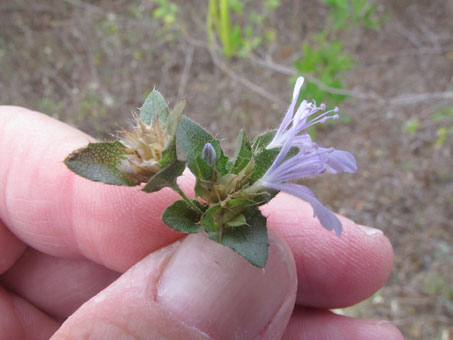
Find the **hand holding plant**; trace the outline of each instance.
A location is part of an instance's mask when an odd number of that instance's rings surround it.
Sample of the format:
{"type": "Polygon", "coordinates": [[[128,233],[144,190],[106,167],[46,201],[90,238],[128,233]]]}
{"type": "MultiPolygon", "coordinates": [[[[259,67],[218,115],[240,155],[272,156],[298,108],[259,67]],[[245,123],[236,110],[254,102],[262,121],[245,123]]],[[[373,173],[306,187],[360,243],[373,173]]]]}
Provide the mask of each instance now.
{"type": "MultiPolygon", "coordinates": [[[[401,334],[387,322],[350,318],[332,313],[326,309],[348,306],[359,302],[372,294],[384,284],[389,275],[392,263],[392,250],[388,239],[376,230],[359,226],[347,219],[339,217],[343,228],[341,239],[324,231],[313,217],[311,207],[298,198],[282,193],[260,208],[269,228],[269,255],[265,270],[253,266],[229,249],[198,234],[184,237],[163,225],[160,215],[177,197],[170,189],[148,194],[130,188],[93,183],[71,173],[61,161],[70,151],[87,143],[92,137],[45,115],[18,107],[0,106],[0,256],[0,301],[3,317],[0,332],[7,339],[78,339],[88,337],[96,339],[131,337],[138,339],[235,339],[296,339],[302,337],[321,340],[339,337],[355,340],[368,339],[402,340],[401,334]]],[[[194,177],[184,173],[177,183],[188,193],[194,184],[194,177]]]]}
{"type": "Polygon", "coordinates": [[[124,132],[121,140],[110,143],[95,143],[71,153],[65,160],[66,165],[81,176],[108,184],[132,186],[145,182],[142,190],[149,193],[158,191],[165,187],[170,187],[181,195],[182,199],[175,202],[166,209],[162,217],[165,224],[179,232],[188,233],[206,232],[210,239],[229,247],[256,266],[264,267],[267,261],[268,243],[266,220],[258,208],[272,199],[281,190],[307,201],[313,207],[314,215],[327,230],[334,230],[339,237],[342,230],[341,222],[332,212],[322,205],[311,190],[304,186],[288,182],[325,173],[356,172],[357,166],[354,158],[350,153],[332,148],[322,148],[312,141],[306,129],[315,124],[338,118],[338,108],[326,112],[324,104],[318,105],[303,100],[296,110],[298,98],[304,80],[301,76],[296,83],[291,104],[278,130],[267,132],[250,141],[245,131],[240,131],[234,156],[230,159],[224,153],[218,141],[201,127],[183,115],[184,103],[177,104],[173,111],[169,109],[160,93],[154,90],[140,109],[140,116],[136,118],[136,126],[133,130],[124,132]],[[202,201],[189,199],[178,186],[177,179],[182,173],[186,164],[196,178],[195,193],[202,201]],[[178,160],[178,151],[181,156],[178,160]]]}

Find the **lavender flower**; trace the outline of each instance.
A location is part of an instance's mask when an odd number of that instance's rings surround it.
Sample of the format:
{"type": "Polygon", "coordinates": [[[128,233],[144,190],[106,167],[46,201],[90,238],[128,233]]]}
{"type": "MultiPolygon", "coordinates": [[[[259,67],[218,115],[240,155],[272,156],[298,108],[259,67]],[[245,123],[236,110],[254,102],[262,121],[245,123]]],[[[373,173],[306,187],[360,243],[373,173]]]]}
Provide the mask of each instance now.
{"type": "Polygon", "coordinates": [[[301,88],[304,82],[304,78],[300,76],[297,80],[294,88],[292,101],[288,110],[276,134],[273,139],[266,148],[269,149],[283,146],[284,144],[293,133],[296,135],[292,137],[292,142],[293,146],[298,146],[302,147],[311,145],[311,137],[307,134],[297,135],[310,126],[319,123],[323,123],[329,119],[338,119],[338,107],[322,113],[315,118],[307,122],[308,118],[321,110],[324,111],[326,105],[322,104],[318,107],[315,102],[310,103],[305,100],[300,104],[296,112],[294,114],[295,107],[297,103],[301,88]],[[328,115],[333,112],[333,115],[328,115]]]}
{"type": "Polygon", "coordinates": [[[337,115],[327,116],[331,112],[338,112],[337,108],[323,113],[307,122],[308,117],[325,108],[322,104],[319,108],[313,103],[307,103],[304,99],[294,115],[295,106],[304,80],[301,76],[296,83],[291,104],[274,138],[266,148],[282,147],[274,162],[266,172],[253,186],[258,187],[265,187],[289,193],[306,201],[312,205],[314,212],[314,216],[318,218],[322,226],[328,230],[335,230],[336,234],[340,237],[342,229],[341,223],[334,213],[325,207],[321,203],[310,189],[304,186],[286,182],[320,175],[327,171],[331,173],[348,172],[353,173],[357,171],[357,166],[354,156],[348,152],[331,148],[322,148],[312,141],[308,134],[300,134],[308,127],[314,124],[323,122],[331,118],[335,119],[337,115]],[[289,151],[293,146],[299,148],[299,152],[291,158],[286,159],[289,151]]]}

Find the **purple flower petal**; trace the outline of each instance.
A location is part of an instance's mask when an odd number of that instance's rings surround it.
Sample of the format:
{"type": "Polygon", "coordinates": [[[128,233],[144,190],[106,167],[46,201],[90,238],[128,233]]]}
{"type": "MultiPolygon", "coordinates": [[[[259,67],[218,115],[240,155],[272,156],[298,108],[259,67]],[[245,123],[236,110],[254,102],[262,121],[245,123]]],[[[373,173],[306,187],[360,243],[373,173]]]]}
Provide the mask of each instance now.
{"type": "Polygon", "coordinates": [[[300,92],[300,90],[304,82],[304,77],[298,77],[294,88],[292,101],[284,118],[274,138],[274,140],[278,139],[283,133],[290,124],[293,118],[295,106],[296,106],[297,102],[300,92]]]}
{"type": "Polygon", "coordinates": [[[329,231],[334,230],[339,238],[342,231],[342,226],[340,221],[336,215],[324,206],[322,204],[317,198],[313,192],[308,188],[304,186],[292,183],[267,183],[267,186],[273,189],[286,192],[290,194],[300,198],[308,202],[312,207],[314,211],[314,217],[317,217],[323,227],[329,231]]]}
{"type": "Polygon", "coordinates": [[[356,161],[353,155],[347,151],[339,150],[334,150],[326,154],[326,170],[331,173],[335,174],[336,173],[343,172],[355,173],[358,169],[356,161]]]}

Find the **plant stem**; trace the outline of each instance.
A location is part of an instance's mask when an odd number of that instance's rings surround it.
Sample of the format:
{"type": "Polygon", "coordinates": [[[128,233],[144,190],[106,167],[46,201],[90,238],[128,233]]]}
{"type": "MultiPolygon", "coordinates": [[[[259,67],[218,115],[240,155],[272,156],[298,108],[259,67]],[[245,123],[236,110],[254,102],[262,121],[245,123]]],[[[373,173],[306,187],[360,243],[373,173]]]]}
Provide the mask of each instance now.
{"type": "Polygon", "coordinates": [[[221,241],[223,234],[223,226],[225,225],[221,224],[219,226],[219,230],[217,234],[217,242],[220,243],[221,243],[221,241]]]}
{"type": "Polygon", "coordinates": [[[175,184],[173,188],[184,200],[187,204],[189,204],[192,208],[198,212],[198,213],[203,214],[203,212],[187,197],[177,184],[175,184]]]}

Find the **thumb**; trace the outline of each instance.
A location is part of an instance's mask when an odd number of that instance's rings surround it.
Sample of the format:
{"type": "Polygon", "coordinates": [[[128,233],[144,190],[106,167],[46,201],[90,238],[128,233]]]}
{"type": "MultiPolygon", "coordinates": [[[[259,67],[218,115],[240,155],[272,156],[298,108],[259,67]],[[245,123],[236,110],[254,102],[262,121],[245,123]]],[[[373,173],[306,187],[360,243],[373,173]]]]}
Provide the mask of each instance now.
{"type": "Polygon", "coordinates": [[[54,335],[52,339],[190,339],[279,339],[283,333],[291,315],[294,306],[297,282],[294,260],[288,247],[282,239],[270,230],[269,235],[269,257],[265,269],[256,268],[230,249],[209,240],[203,234],[191,235],[182,240],[161,249],[149,255],[136,264],[111,285],[88,301],[70,317],[54,335]]]}

